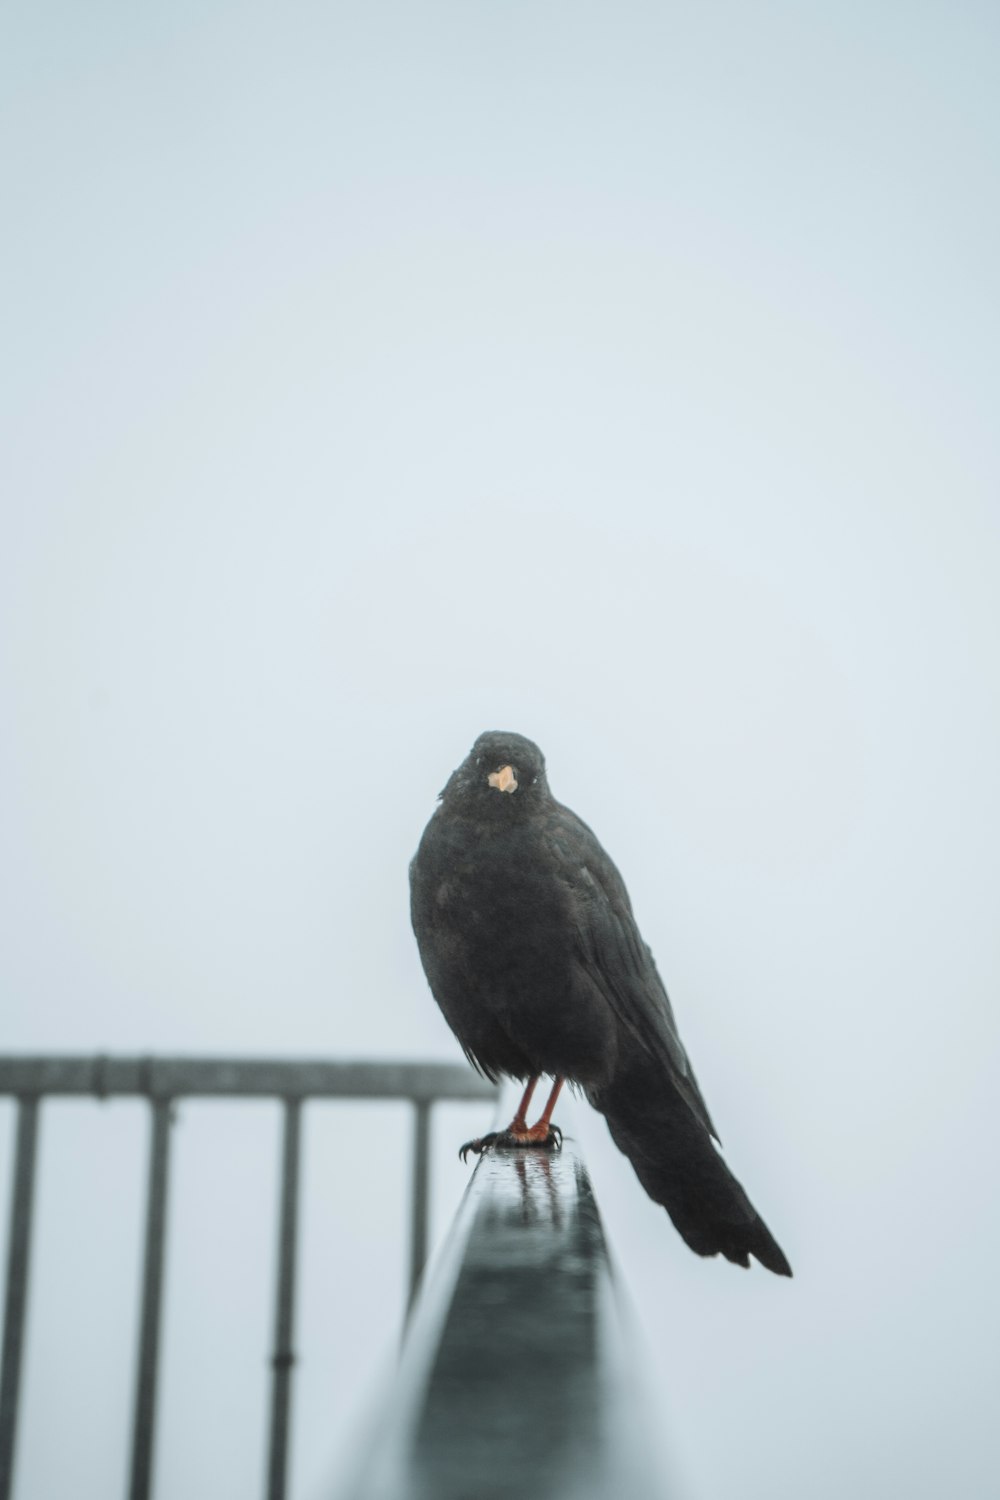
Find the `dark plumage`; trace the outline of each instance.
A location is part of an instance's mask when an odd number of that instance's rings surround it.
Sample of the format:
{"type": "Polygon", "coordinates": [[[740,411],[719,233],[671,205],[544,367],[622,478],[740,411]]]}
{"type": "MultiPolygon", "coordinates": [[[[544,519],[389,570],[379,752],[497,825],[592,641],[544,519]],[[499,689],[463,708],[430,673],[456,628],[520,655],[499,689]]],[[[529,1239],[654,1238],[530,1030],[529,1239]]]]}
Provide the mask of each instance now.
{"type": "MultiPolygon", "coordinates": [[[[745,1267],[751,1254],[776,1274],[791,1275],[788,1261],[712,1142],[716,1133],[679,1036],[668,998],[650,951],[639,934],[622,877],[588,826],[551,796],[539,747],[517,734],[492,732],[480,735],[468,757],[449,779],[410,867],[412,918],[421,958],[432,992],[469,1058],[484,1074],[530,1080],[544,1074],[576,1083],[607,1120],[614,1141],[629,1159],[649,1196],[664,1206],[687,1244],[700,1255],[720,1254],[745,1267]]],[[[549,1109],[532,1132],[525,1127],[524,1102],[511,1128],[515,1142],[550,1144],[549,1109]]]]}

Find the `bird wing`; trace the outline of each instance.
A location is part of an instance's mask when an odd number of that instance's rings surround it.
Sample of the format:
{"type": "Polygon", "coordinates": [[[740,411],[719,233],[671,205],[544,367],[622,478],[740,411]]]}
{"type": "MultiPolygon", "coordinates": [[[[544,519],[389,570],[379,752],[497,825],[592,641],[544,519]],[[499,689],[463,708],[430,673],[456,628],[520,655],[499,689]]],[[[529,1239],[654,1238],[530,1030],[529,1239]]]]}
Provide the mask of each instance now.
{"type": "Polygon", "coordinates": [[[546,823],[546,843],[568,890],[580,958],[589,978],[615,1013],[618,1020],[645,1050],[660,1060],[670,1082],[715,1139],[719,1139],[680,1039],[670,1002],[652,954],[637,928],[624,880],[590,828],[568,808],[556,803],[546,823]]]}

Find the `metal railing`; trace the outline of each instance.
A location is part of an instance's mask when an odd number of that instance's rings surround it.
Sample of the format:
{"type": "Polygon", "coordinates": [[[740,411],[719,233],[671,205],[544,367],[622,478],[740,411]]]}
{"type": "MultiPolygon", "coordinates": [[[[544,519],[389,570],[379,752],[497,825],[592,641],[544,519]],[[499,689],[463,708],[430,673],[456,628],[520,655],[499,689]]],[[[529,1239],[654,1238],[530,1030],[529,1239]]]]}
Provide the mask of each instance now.
{"type": "Polygon", "coordinates": [[[430,1113],[436,1100],[493,1100],[497,1090],[463,1065],[395,1062],[348,1062],[150,1057],[99,1057],[0,1057],[0,1096],[14,1096],[18,1105],[0,1380],[0,1500],[11,1498],[22,1349],[24,1345],[40,1100],[47,1096],[144,1097],[150,1102],[151,1124],[144,1255],[129,1491],[130,1500],[148,1500],[151,1485],[170,1154],[170,1129],[174,1102],[191,1097],[274,1098],[284,1106],[269,1449],[266,1488],[267,1500],[283,1500],[286,1485],[292,1369],[302,1104],[313,1099],[389,1099],[410,1101],[414,1112],[409,1277],[411,1300],[427,1253],[430,1113]]]}
{"type": "Polygon", "coordinates": [[[442,1254],[419,1291],[396,1380],[378,1407],[377,1433],[337,1500],[522,1500],[526,1494],[556,1500],[655,1500],[664,1494],[663,1478],[645,1419],[645,1401],[616,1290],[599,1215],[586,1171],[570,1140],[559,1152],[495,1150],[481,1158],[442,1254]]]}

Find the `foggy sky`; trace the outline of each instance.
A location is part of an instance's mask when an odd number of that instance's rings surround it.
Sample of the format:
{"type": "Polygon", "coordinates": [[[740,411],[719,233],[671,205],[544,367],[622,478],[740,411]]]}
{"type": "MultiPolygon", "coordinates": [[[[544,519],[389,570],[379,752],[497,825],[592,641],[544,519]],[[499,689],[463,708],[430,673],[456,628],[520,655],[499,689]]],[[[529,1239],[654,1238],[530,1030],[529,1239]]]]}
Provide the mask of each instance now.
{"type": "MultiPolygon", "coordinates": [[[[108,3],[7,5],[0,14],[0,177],[5,429],[0,476],[0,1045],[3,1049],[460,1058],[422,977],[408,923],[406,865],[445,779],[483,728],[515,729],[543,745],[553,791],[591,824],[623,872],[730,1161],[796,1267],[792,1284],[691,1256],[585,1106],[568,1104],[563,1121],[581,1140],[645,1353],[657,1423],[677,1493],[688,1500],[988,1496],[997,1487],[997,1205],[994,1161],[1000,816],[997,392],[997,14],[986,5],[878,5],[183,4],[140,9],[108,3]]],[[[126,1470],[147,1122],[138,1104],[45,1106],[17,1500],[119,1494],[126,1470]]],[[[274,1106],[186,1104],[176,1130],[157,1500],[255,1494],[262,1480],[278,1123],[274,1106]]],[[[293,1495],[319,1500],[394,1348],[404,1289],[409,1117],[401,1106],[308,1109],[293,1495]]],[[[435,1234],[444,1233],[467,1176],[454,1147],[485,1124],[466,1107],[440,1110],[435,1127],[435,1234]]],[[[11,1111],[0,1108],[0,1208],[9,1196],[11,1111]]]]}

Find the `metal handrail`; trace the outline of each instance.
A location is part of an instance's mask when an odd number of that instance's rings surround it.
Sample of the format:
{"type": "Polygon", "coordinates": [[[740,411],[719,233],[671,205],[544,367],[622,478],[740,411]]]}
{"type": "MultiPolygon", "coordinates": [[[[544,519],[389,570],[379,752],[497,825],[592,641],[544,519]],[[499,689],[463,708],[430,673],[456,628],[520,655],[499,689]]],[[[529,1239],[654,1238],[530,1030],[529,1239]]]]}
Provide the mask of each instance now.
{"type": "Polygon", "coordinates": [[[398,1373],[377,1409],[377,1436],[338,1495],[339,1500],[520,1500],[528,1493],[551,1500],[653,1500],[665,1493],[650,1434],[600,1219],[586,1170],[571,1141],[559,1152],[495,1149],[481,1159],[441,1256],[426,1277],[415,1304],[398,1373]]]}
{"type": "Polygon", "coordinates": [[[496,1088],[460,1064],[425,1062],[303,1060],[259,1058],[210,1058],[183,1056],[117,1057],[101,1054],[90,1056],[0,1056],[0,1096],[85,1095],[103,1099],[118,1096],[143,1096],[154,1099],[200,1096],[245,1096],[288,1098],[397,1098],[419,1103],[445,1099],[476,1100],[495,1097],[496,1088]]]}
{"type": "Polygon", "coordinates": [[[435,1100],[494,1100],[497,1089],[462,1065],[433,1063],[165,1057],[117,1057],[97,1056],[0,1056],[0,1094],[17,1098],[18,1110],[0,1378],[0,1500],[11,1500],[21,1360],[25,1334],[38,1125],[41,1099],[46,1096],[145,1097],[150,1101],[151,1121],[144,1261],[129,1490],[130,1500],[148,1500],[151,1482],[170,1156],[170,1129],[175,1101],[188,1097],[270,1097],[284,1104],[270,1435],[267,1484],[267,1500],[283,1500],[286,1486],[293,1343],[302,1103],[314,1099],[405,1099],[414,1107],[413,1180],[409,1266],[411,1300],[426,1256],[428,1214],[430,1111],[435,1100]]]}

